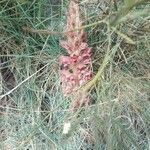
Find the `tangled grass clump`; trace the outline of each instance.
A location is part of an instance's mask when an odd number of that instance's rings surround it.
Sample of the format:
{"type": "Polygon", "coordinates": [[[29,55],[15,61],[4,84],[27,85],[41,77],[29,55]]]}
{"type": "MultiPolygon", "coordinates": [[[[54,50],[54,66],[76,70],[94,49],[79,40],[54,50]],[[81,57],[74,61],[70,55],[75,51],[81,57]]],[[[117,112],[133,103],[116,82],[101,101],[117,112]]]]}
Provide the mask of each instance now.
{"type": "MultiPolygon", "coordinates": [[[[67,27],[68,30],[73,30],[76,32],[64,32],[64,28],[67,20],[66,9],[69,1],[65,0],[61,1],[47,0],[32,1],[24,0],[4,0],[0,2],[0,149],[5,150],[21,149],[26,150],[41,150],[45,149],[72,150],[115,150],[129,149],[148,150],[150,146],[149,144],[150,136],[150,101],[149,94],[150,82],[149,63],[150,53],[149,14],[150,6],[148,0],[132,0],[120,1],[112,0],[90,1],[80,0],[76,9],[80,10],[80,17],[84,18],[81,23],[77,18],[77,28],[81,30],[74,30],[74,26],[67,27]],[[83,98],[78,96],[78,92],[71,95],[72,97],[65,96],[61,91],[61,83],[59,76],[64,67],[70,67],[70,62],[77,59],[73,56],[75,47],[79,53],[83,46],[87,50],[82,53],[91,57],[88,60],[88,73],[92,73],[92,78],[85,79],[83,85],[78,83],[77,88],[79,92],[84,91],[90,98],[90,105],[87,107],[78,107],[75,112],[69,110],[77,105],[70,105],[70,100],[83,98]],[[71,51],[68,50],[67,42],[72,43],[71,51]],[[65,134],[63,134],[64,122],[67,128],[65,134]],[[65,42],[59,43],[65,35],[65,42]],[[92,56],[90,53],[90,47],[92,47],[92,56]],[[64,51],[64,47],[67,50],[68,54],[64,51]],[[62,70],[58,67],[61,63],[62,70]],[[83,36],[86,31],[87,37],[83,36]],[[78,46],[74,42],[79,44],[78,46]]],[[[79,71],[84,71],[83,67],[84,63],[78,63],[79,71]]]]}

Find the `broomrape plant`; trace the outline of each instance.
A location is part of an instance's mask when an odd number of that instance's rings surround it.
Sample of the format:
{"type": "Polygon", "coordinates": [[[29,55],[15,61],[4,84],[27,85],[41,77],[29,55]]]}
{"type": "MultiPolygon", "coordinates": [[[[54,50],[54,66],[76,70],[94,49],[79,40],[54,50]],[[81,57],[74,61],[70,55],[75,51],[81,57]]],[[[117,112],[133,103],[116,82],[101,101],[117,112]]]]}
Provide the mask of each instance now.
{"type": "Polygon", "coordinates": [[[87,90],[86,92],[78,91],[76,90],[92,78],[93,71],[92,73],[91,49],[88,45],[86,39],[86,34],[82,28],[81,30],[82,24],[82,22],[80,18],[79,9],[78,3],[73,0],[71,0],[69,5],[67,17],[67,23],[65,31],[65,35],[66,39],[65,41],[61,41],[60,44],[67,52],[69,56],[60,56],[59,60],[60,68],[60,76],[62,85],[62,89],[64,96],[68,96],[72,99],[71,109],[75,110],[74,109],[84,104],[84,105],[88,105],[90,103],[90,99],[87,90]],[[74,99],[72,95],[76,95],[74,99]]]}

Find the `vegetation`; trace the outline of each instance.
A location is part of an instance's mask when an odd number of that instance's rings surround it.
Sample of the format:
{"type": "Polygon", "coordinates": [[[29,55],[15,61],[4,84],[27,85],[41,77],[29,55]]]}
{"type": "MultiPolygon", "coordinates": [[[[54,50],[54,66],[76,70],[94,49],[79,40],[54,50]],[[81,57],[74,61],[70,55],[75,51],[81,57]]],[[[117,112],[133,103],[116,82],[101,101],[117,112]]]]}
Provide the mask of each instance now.
{"type": "Polygon", "coordinates": [[[67,150],[150,150],[150,95],[149,91],[150,87],[150,66],[150,4],[148,0],[100,0],[81,0],[79,3],[84,24],[82,27],[88,33],[88,43],[92,50],[92,58],[94,77],[86,84],[78,90],[91,90],[89,92],[92,102],[91,106],[79,108],[76,112],[70,112],[69,108],[70,100],[63,96],[60,87],[58,58],[61,54],[65,54],[64,49],[59,45],[64,36],[63,32],[66,21],[66,13],[69,0],[1,0],[0,5],[0,94],[0,149],[6,150],[67,150]],[[68,130],[68,134],[63,134],[64,123],[69,122],[71,126],[68,130]]]}

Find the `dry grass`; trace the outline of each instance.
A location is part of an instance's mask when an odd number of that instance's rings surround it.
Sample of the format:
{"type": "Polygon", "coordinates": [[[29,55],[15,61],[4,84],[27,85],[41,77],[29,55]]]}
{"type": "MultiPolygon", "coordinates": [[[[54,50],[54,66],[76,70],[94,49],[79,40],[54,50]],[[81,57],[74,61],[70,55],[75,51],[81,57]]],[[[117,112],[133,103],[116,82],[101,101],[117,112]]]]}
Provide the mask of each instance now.
{"type": "Polygon", "coordinates": [[[92,83],[91,97],[94,102],[87,108],[80,108],[76,113],[71,113],[68,109],[70,101],[64,98],[60,90],[60,83],[58,75],[58,58],[61,54],[65,54],[64,50],[59,46],[59,42],[62,38],[62,34],[51,34],[50,32],[61,33],[65,24],[66,19],[65,14],[68,2],[67,0],[62,1],[57,5],[48,0],[31,1],[23,0],[17,0],[8,1],[4,0],[0,2],[0,61],[0,67],[1,71],[0,78],[0,99],[0,149],[5,150],[13,149],[24,150],[47,150],[51,149],[66,150],[90,150],[94,149],[101,150],[116,150],[128,149],[147,150],[150,148],[150,105],[149,92],[150,84],[149,80],[150,76],[149,69],[150,59],[149,9],[149,2],[142,0],[143,3],[134,6],[134,1],[112,1],[93,1],[93,3],[83,0],[79,3],[84,20],[84,28],[88,34],[88,43],[93,49],[93,66],[95,77],[90,84],[92,83]],[[64,122],[70,121],[71,125],[68,135],[62,135],[64,122]],[[31,29],[28,32],[24,27],[31,29]],[[44,33],[48,30],[48,33],[44,33]]]}

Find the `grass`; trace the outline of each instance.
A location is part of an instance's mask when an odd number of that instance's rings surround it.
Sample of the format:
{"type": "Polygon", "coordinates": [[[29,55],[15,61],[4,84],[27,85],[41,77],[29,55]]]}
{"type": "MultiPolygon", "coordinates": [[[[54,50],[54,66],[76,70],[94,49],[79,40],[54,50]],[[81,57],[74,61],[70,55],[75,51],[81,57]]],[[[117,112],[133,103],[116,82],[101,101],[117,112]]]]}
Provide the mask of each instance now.
{"type": "Polygon", "coordinates": [[[107,0],[103,1],[88,1],[82,0],[80,3],[81,12],[84,19],[84,28],[88,34],[88,43],[93,49],[93,62],[94,78],[79,90],[85,90],[90,88],[91,92],[92,105],[87,108],[81,108],[76,112],[72,113],[68,110],[70,101],[62,95],[60,88],[58,58],[65,51],[59,46],[59,42],[63,37],[63,31],[66,19],[65,15],[68,2],[67,0],[62,1],[46,0],[33,1],[23,0],[2,0],[0,4],[0,67],[1,71],[0,78],[0,149],[5,150],[54,150],[66,150],[146,150],[150,149],[150,95],[149,91],[150,87],[149,75],[150,55],[150,35],[149,14],[150,4],[147,0],[139,0],[137,4],[136,1],[111,1],[107,0]],[[71,126],[67,135],[62,134],[64,122],[70,122],[71,126]]]}

